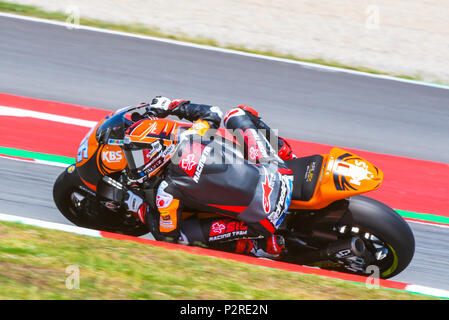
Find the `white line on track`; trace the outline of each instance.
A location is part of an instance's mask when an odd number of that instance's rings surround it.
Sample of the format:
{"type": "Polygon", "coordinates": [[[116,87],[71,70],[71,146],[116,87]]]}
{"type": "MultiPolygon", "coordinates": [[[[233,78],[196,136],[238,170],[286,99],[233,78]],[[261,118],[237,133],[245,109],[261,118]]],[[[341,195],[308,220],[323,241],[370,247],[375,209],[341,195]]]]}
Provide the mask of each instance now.
{"type": "Polygon", "coordinates": [[[37,159],[33,159],[35,160],[34,162],[38,164],[53,166],[61,167],[66,168],[70,165],[69,164],[56,162],[43,160],[37,159]]]}
{"type": "Polygon", "coordinates": [[[229,49],[197,44],[193,43],[174,40],[147,36],[110,30],[87,26],[81,25],[75,28],[72,24],[68,24],[64,22],[24,16],[0,12],[0,16],[29,21],[54,25],[69,28],[75,30],[83,30],[102,33],[135,38],[145,40],[156,41],[176,45],[212,51],[243,56],[253,58],[262,59],[279,62],[299,65],[306,68],[314,69],[319,71],[334,72],[339,72],[378,79],[395,81],[405,83],[449,90],[449,86],[433,83],[414,80],[405,79],[392,76],[375,74],[341,68],[322,65],[318,64],[268,56],[229,49]]]}
{"type": "Polygon", "coordinates": [[[63,116],[46,113],[17,108],[6,106],[0,106],[0,116],[21,117],[29,117],[38,119],[51,121],[80,126],[91,128],[97,124],[97,121],[92,121],[63,116]]]}
{"type": "Polygon", "coordinates": [[[434,296],[444,298],[449,298],[449,291],[440,289],[434,288],[418,285],[411,284],[406,286],[406,291],[411,292],[419,293],[421,294],[434,296]]]}
{"type": "Polygon", "coordinates": [[[84,235],[96,237],[101,237],[100,231],[70,225],[57,223],[35,219],[19,216],[2,213],[0,213],[0,221],[16,222],[21,223],[28,225],[36,226],[55,230],[64,231],[84,235]]]}
{"type": "Polygon", "coordinates": [[[449,229],[449,225],[444,225],[433,223],[428,223],[419,221],[411,220],[407,220],[408,223],[412,223],[424,225],[428,226],[432,226],[446,229],[449,229]]]}

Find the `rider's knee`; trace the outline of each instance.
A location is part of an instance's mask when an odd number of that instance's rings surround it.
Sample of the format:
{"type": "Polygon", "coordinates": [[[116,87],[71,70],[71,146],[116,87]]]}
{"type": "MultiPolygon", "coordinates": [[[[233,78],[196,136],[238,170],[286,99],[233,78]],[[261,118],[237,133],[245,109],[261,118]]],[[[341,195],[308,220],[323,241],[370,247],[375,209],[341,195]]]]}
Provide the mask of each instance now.
{"type": "Polygon", "coordinates": [[[238,123],[239,124],[243,121],[248,121],[247,117],[244,111],[244,110],[241,109],[237,107],[229,110],[225,115],[223,119],[224,126],[228,129],[235,129],[239,128],[235,125],[238,123]]]}

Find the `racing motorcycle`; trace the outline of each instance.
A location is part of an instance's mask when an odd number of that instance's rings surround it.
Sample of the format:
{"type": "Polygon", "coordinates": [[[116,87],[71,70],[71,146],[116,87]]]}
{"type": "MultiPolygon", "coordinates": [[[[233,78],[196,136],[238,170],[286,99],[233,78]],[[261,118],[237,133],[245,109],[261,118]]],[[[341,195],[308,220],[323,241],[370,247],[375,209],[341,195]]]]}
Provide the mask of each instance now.
{"type": "MultiPolygon", "coordinates": [[[[285,238],[286,247],[280,261],[318,267],[330,270],[363,275],[373,272],[373,265],[382,279],[390,278],[398,274],[407,267],[413,258],[415,246],[414,236],[411,229],[404,219],[391,208],[381,202],[361,195],[379,188],[383,180],[383,174],[381,170],[366,160],[350,152],[337,148],[332,148],[328,154],[319,154],[284,161],[294,174],[293,191],[288,211],[285,218],[276,232],[285,238]]],[[[127,184],[128,178],[127,162],[122,149],[124,142],[126,129],[134,123],[135,108],[127,107],[110,114],[89,131],[79,146],[76,163],[66,168],[55,181],[53,195],[56,206],[67,219],[78,226],[136,236],[147,234],[151,231],[141,220],[129,213],[117,201],[107,201],[112,198],[110,192],[127,184]]],[[[196,217],[200,220],[204,214],[210,217],[210,213],[196,212],[196,217]]],[[[188,127],[193,125],[180,122],[180,126],[188,127]]],[[[225,129],[221,136],[226,137],[225,129]]]]}

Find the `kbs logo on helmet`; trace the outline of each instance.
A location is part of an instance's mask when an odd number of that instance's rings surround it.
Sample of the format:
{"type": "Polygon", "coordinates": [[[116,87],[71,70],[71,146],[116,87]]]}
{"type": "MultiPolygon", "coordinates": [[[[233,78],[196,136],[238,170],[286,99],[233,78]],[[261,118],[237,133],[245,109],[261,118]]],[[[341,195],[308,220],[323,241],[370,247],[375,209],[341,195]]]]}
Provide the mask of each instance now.
{"type": "Polygon", "coordinates": [[[122,151],[118,150],[120,151],[103,151],[102,154],[102,160],[107,162],[110,163],[114,163],[119,162],[123,159],[123,155],[122,151]]]}

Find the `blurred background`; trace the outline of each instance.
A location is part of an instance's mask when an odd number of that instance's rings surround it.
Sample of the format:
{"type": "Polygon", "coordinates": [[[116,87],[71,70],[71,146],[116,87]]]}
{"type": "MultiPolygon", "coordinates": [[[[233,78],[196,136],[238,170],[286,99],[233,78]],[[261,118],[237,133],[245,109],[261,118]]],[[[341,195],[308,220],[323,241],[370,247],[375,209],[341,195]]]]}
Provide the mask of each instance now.
{"type": "Polygon", "coordinates": [[[343,0],[338,1],[328,0],[319,1],[307,0],[294,1],[286,0],[271,1],[267,0],[89,0],[11,0],[7,2],[33,5],[46,10],[80,14],[81,18],[96,19],[116,23],[138,25],[156,29],[168,35],[213,42],[219,45],[289,55],[302,59],[316,60],[321,59],[330,64],[340,64],[351,67],[372,69],[380,72],[412,77],[428,81],[436,81],[449,83],[449,2],[445,0],[363,0],[359,1],[343,0]]]}

